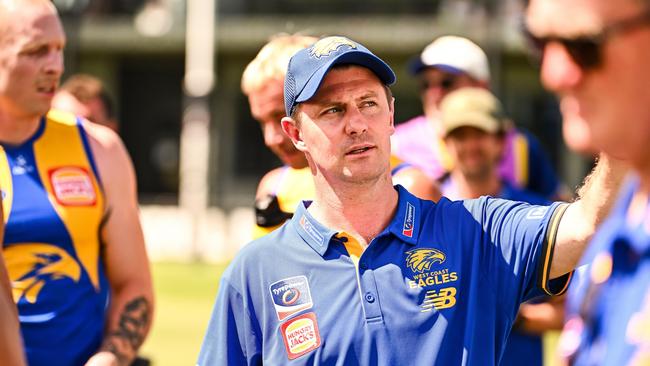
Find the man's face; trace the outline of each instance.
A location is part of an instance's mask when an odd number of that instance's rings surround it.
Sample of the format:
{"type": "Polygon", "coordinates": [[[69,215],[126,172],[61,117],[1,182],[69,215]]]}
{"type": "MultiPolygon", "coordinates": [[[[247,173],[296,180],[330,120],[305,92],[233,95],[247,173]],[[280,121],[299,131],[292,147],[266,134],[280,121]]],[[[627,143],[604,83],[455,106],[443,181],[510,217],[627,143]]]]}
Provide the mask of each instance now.
{"type": "Polygon", "coordinates": [[[495,172],[503,150],[503,140],[499,136],[471,126],[465,126],[454,129],[450,132],[445,139],[450,154],[455,162],[455,169],[459,169],[462,174],[469,180],[483,180],[488,178],[495,172]]]}
{"type": "Polygon", "coordinates": [[[297,128],[288,132],[306,154],[315,169],[321,172],[329,182],[340,181],[355,183],[364,183],[378,180],[382,177],[389,177],[390,137],[394,131],[393,101],[388,102],[385,88],[375,74],[366,68],[358,66],[348,66],[341,68],[336,68],[328,72],[315,96],[298,106],[297,114],[300,121],[297,128]]]}
{"type": "Polygon", "coordinates": [[[483,85],[481,83],[474,80],[466,74],[462,73],[457,74],[448,72],[438,68],[430,67],[425,69],[418,74],[418,80],[420,88],[421,98],[425,115],[431,119],[436,119],[439,112],[438,108],[443,98],[449,93],[462,87],[477,86],[483,85]]]}
{"type": "Polygon", "coordinates": [[[42,115],[48,111],[63,70],[63,50],[65,42],[65,38],[61,24],[56,13],[48,7],[36,5],[28,5],[14,11],[6,17],[7,24],[5,30],[5,34],[0,35],[0,105],[0,109],[18,117],[30,117],[42,115]]]}
{"type": "Polygon", "coordinates": [[[297,169],[306,167],[308,165],[304,153],[296,149],[291,140],[283,131],[281,127],[281,120],[285,114],[283,92],[283,81],[277,80],[269,80],[261,89],[251,92],[248,97],[252,116],[258,121],[262,130],[265,144],[274,153],[280,158],[283,163],[297,169]]]}
{"type": "MultiPolygon", "coordinates": [[[[645,24],[607,37],[600,50],[601,64],[590,68],[581,67],[571,56],[563,45],[557,42],[550,42],[546,45],[542,61],[541,78],[546,87],[556,93],[560,98],[566,140],[569,145],[578,150],[587,150],[594,146],[618,157],[631,159],[633,164],[642,163],[647,164],[650,159],[650,80],[650,73],[647,68],[650,63],[650,24],[645,24]]],[[[532,0],[527,13],[527,23],[532,34],[538,37],[555,37],[572,38],[599,34],[604,27],[619,21],[637,16],[644,11],[641,1],[625,0],[619,1],[597,0],[532,0]]]]}

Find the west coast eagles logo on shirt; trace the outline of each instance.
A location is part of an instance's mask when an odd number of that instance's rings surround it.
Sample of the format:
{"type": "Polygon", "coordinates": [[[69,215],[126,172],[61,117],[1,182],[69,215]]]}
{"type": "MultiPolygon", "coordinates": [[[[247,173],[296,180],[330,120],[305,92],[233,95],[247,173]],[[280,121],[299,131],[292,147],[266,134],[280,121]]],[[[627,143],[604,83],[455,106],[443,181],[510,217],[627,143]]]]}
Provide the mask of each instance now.
{"type": "Polygon", "coordinates": [[[432,265],[435,263],[439,263],[442,264],[445,260],[445,254],[439,250],[432,248],[427,248],[425,249],[418,249],[412,250],[407,252],[406,264],[412,271],[421,273],[426,270],[430,270],[432,265]]]}
{"type": "Polygon", "coordinates": [[[357,49],[357,44],[349,39],[344,37],[328,37],[322,39],[318,41],[311,47],[310,51],[310,55],[313,57],[319,58],[323,56],[329,56],[333,52],[337,51],[340,47],[346,45],[353,49],[357,49]]]}
{"type": "Polygon", "coordinates": [[[74,258],[63,249],[46,243],[22,243],[4,248],[4,254],[12,284],[13,297],[16,302],[23,300],[29,303],[36,303],[41,292],[46,286],[58,281],[71,281],[75,283],[79,281],[81,276],[81,268],[74,258]]]}
{"type": "Polygon", "coordinates": [[[453,307],[456,303],[456,297],[457,291],[456,287],[449,285],[458,281],[458,273],[442,266],[445,262],[447,257],[441,250],[433,248],[418,248],[406,252],[405,264],[412,271],[413,275],[409,277],[408,284],[411,289],[427,289],[421,307],[422,312],[432,311],[433,309],[440,310],[453,307]]]}

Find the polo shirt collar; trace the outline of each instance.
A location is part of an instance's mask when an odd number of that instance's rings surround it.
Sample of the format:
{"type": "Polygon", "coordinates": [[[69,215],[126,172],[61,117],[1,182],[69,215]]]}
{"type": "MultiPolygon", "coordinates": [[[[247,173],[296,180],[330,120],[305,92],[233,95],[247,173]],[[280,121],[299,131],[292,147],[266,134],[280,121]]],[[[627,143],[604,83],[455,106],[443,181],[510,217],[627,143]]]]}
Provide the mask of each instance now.
{"type": "MultiPolygon", "coordinates": [[[[421,228],[421,217],[422,213],[420,200],[411,194],[399,184],[395,188],[399,194],[397,211],[387,230],[392,233],[406,243],[413,245],[417,244],[418,239],[421,228]]],[[[298,206],[291,220],[291,224],[298,233],[301,238],[314,250],[322,256],[324,255],[327,250],[331,239],[339,233],[323,225],[314,218],[307,210],[312,201],[302,201],[298,206]]]]}
{"type": "Polygon", "coordinates": [[[338,233],[336,231],[328,228],[316,220],[307,210],[312,201],[301,201],[296,210],[291,220],[291,223],[302,239],[313,249],[322,256],[323,256],[328,248],[331,238],[338,233]]]}

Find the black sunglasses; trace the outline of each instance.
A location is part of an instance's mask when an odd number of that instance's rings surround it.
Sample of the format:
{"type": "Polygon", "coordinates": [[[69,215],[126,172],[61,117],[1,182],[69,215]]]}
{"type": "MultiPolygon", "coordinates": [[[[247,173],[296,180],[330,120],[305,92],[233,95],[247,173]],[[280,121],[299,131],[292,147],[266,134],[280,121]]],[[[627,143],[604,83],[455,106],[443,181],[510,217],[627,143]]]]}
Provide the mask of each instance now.
{"type": "Polygon", "coordinates": [[[594,69],[601,65],[602,61],[602,48],[606,41],[612,36],[619,33],[623,33],[650,24],[650,8],[644,12],[638,15],[612,23],[604,27],[598,34],[578,36],[573,38],[566,38],[558,36],[553,36],[537,37],[530,32],[527,27],[524,27],[524,34],[531,49],[532,55],[539,62],[541,62],[546,45],[551,42],[555,42],[562,45],[575,63],[583,70],[594,69]]]}
{"type": "Polygon", "coordinates": [[[445,91],[447,91],[454,87],[455,83],[456,83],[457,77],[452,75],[446,75],[437,82],[432,81],[424,79],[420,82],[420,89],[423,91],[433,88],[440,88],[445,91]]]}

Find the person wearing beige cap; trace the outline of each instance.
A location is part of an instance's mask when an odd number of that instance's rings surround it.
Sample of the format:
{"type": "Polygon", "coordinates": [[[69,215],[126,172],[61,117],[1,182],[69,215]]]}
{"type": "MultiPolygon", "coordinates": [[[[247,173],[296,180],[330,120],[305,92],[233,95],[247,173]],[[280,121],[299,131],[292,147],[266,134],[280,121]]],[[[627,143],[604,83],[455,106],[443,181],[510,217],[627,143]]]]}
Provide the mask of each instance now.
{"type": "MultiPolygon", "coordinates": [[[[499,175],[498,166],[503,153],[506,118],[500,102],[494,95],[484,88],[463,88],[446,95],[440,106],[440,118],[442,134],[451,158],[455,160],[454,168],[442,178],[440,187],[444,196],[450,199],[468,199],[489,196],[543,205],[549,203],[545,198],[532,192],[514,186],[499,175]]],[[[541,366],[543,362],[543,346],[542,335],[546,330],[561,330],[564,310],[563,297],[550,301],[538,301],[522,304],[506,346],[500,366],[519,365],[524,361],[529,366],[541,366]]]]}
{"type": "MultiPolygon", "coordinates": [[[[441,138],[439,104],[448,93],[463,87],[475,87],[490,89],[490,75],[488,59],[485,53],[477,44],[466,38],[448,35],[440,37],[424,48],[420,55],[412,60],[408,71],[418,79],[424,114],[396,125],[396,131],[392,138],[392,153],[397,157],[420,168],[431,177],[438,179],[454,166],[445,145],[441,138]]],[[[529,189],[549,199],[558,198],[564,190],[557,177],[550,161],[537,140],[530,134],[510,126],[505,126],[503,138],[504,147],[498,167],[500,176],[514,186],[529,189]]]]}

